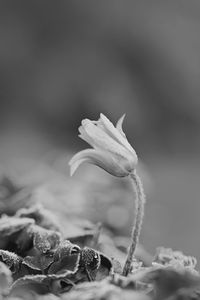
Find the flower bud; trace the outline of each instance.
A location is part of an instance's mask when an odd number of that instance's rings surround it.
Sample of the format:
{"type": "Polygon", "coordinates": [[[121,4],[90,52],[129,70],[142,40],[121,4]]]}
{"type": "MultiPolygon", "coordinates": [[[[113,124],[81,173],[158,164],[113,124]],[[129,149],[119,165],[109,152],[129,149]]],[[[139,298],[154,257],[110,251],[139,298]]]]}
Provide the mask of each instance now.
{"type": "Polygon", "coordinates": [[[76,170],[82,163],[87,162],[96,165],[100,167],[109,173],[115,176],[120,177],[125,177],[134,171],[138,160],[137,155],[135,151],[129,143],[122,129],[122,125],[124,117],[124,115],[118,120],[116,127],[112,124],[106,116],[100,113],[100,119],[97,121],[92,121],[88,119],[84,119],[81,126],[79,127],[80,137],[93,147],[93,149],[87,149],[79,152],[73,156],[69,163],[71,170],[71,175],[73,175],[76,170]]]}

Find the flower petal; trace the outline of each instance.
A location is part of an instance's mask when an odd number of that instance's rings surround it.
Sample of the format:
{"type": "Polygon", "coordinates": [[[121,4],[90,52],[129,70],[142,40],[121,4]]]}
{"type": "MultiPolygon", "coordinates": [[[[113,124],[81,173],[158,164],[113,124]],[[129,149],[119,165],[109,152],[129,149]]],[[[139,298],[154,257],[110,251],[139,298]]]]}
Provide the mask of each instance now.
{"type": "MultiPolygon", "coordinates": [[[[81,137],[88,142],[96,149],[103,151],[109,152],[113,154],[118,155],[121,157],[127,157],[127,159],[131,156],[132,156],[134,150],[132,149],[131,154],[129,150],[110,136],[101,128],[97,126],[91,121],[87,119],[86,119],[82,121],[82,128],[81,137]]],[[[136,153],[133,154],[136,156],[136,153]]]]}
{"type": "Polygon", "coordinates": [[[79,152],[73,156],[69,163],[70,167],[70,175],[72,176],[77,169],[81,164],[85,162],[94,164],[98,166],[113,175],[119,177],[123,177],[128,175],[129,171],[122,167],[123,164],[119,164],[119,161],[111,156],[113,155],[106,153],[108,152],[99,151],[92,149],[87,149],[79,152]]]}
{"type": "Polygon", "coordinates": [[[122,135],[122,136],[126,138],[126,136],[122,128],[122,126],[124,119],[126,115],[127,114],[123,114],[121,118],[120,116],[120,119],[117,121],[116,128],[122,135]]]}
{"type": "Polygon", "coordinates": [[[102,125],[99,126],[102,126],[107,133],[114,139],[121,144],[124,145],[124,137],[119,134],[119,132],[114,126],[110,120],[103,114],[101,112],[100,117],[100,118],[98,122],[102,125]]]}
{"type": "Polygon", "coordinates": [[[116,140],[119,143],[133,154],[136,155],[135,151],[132,147],[127,140],[127,139],[124,133],[123,134],[122,125],[123,121],[125,116],[125,114],[118,120],[117,124],[119,128],[119,129],[114,127],[114,126],[106,116],[101,113],[100,116],[100,121],[101,119],[103,123],[106,131],[108,131],[110,136],[116,140]],[[122,130],[122,134],[121,132],[122,130]]]}
{"type": "Polygon", "coordinates": [[[93,140],[86,132],[83,126],[80,126],[78,129],[80,133],[78,136],[83,140],[85,141],[94,148],[95,148],[95,144],[93,140]]]}
{"type": "Polygon", "coordinates": [[[80,165],[85,162],[90,162],[92,158],[93,154],[96,151],[93,149],[85,149],[75,154],[71,159],[68,164],[69,164],[70,168],[70,176],[72,176],[80,165]]]}

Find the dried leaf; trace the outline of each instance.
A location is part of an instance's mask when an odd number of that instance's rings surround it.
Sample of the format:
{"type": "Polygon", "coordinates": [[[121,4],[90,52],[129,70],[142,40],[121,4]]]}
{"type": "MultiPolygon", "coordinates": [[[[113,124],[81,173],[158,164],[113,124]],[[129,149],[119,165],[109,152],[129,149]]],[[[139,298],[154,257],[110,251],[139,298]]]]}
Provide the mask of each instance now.
{"type": "Polygon", "coordinates": [[[108,257],[101,253],[100,254],[100,265],[97,271],[97,272],[95,280],[101,280],[113,273],[113,269],[112,262],[108,257]]]}
{"type": "Polygon", "coordinates": [[[28,256],[23,259],[23,264],[30,268],[35,270],[42,271],[42,273],[51,265],[54,260],[53,255],[53,253],[47,253],[43,254],[40,254],[36,256],[28,256]]]}
{"type": "Polygon", "coordinates": [[[79,228],[80,231],[83,231],[78,234],[77,232],[76,235],[67,238],[71,241],[71,242],[78,245],[82,248],[86,246],[88,247],[95,248],[95,249],[98,248],[99,236],[100,236],[101,228],[101,224],[99,223],[96,225],[90,224],[89,222],[89,226],[86,226],[87,222],[85,225],[82,225],[81,229],[79,228]]]}
{"type": "Polygon", "coordinates": [[[19,296],[20,294],[23,295],[24,291],[27,290],[33,291],[38,294],[43,294],[50,293],[51,291],[51,279],[44,275],[27,275],[15,281],[11,287],[11,295],[15,295],[19,296]]]}
{"type": "Polygon", "coordinates": [[[9,291],[8,290],[12,283],[13,282],[12,275],[11,271],[9,269],[4,263],[0,262],[0,290],[2,294],[4,294],[9,291]]]}
{"type": "Polygon", "coordinates": [[[8,236],[10,236],[18,232],[19,232],[30,225],[35,223],[35,221],[33,219],[27,218],[9,217],[5,215],[6,216],[1,217],[0,220],[0,238],[4,238],[8,236]]]}
{"type": "Polygon", "coordinates": [[[86,247],[82,249],[80,258],[79,267],[79,271],[80,269],[83,273],[85,272],[89,281],[98,280],[100,280],[108,276],[111,270],[112,266],[111,262],[106,256],[91,248],[86,247]]]}
{"type": "Polygon", "coordinates": [[[160,264],[166,266],[172,266],[176,268],[189,268],[187,269],[193,271],[197,272],[195,269],[197,262],[195,257],[189,256],[184,255],[181,251],[175,251],[171,250],[173,249],[160,247],[161,248],[158,248],[155,256],[153,260],[153,264],[160,264]]]}
{"type": "Polygon", "coordinates": [[[65,239],[58,247],[55,251],[54,256],[54,261],[51,265],[48,271],[49,274],[53,274],[62,273],[68,270],[76,272],[75,271],[77,270],[79,261],[80,259],[80,250],[79,246],[73,244],[69,241],[65,239]]]}
{"type": "Polygon", "coordinates": [[[82,249],[80,259],[79,265],[79,269],[83,270],[86,274],[88,278],[89,281],[91,281],[95,280],[96,275],[101,263],[101,260],[99,252],[91,248],[86,247],[82,249]]]}
{"type": "Polygon", "coordinates": [[[164,299],[173,295],[178,292],[179,289],[199,289],[200,287],[200,276],[194,274],[187,270],[186,268],[181,270],[170,267],[161,268],[157,267],[149,271],[149,274],[147,271],[146,277],[147,281],[153,283],[154,287],[154,296],[155,300],[160,299],[164,299]]]}
{"type": "Polygon", "coordinates": [[[24,187],[14,182],[16,181],[12,178],[13,177],[7,175],[3,175],[0,179],[0,214],[4,213],[8,215],[14,215],[16,211],[22,207],[26,207],[30,205],[32,201],[31,200],[31,195],[32,193],[30,188],[28,187],[24,187]]]}
{"type": "Polygon", "coordinates": [[[57,259],[57,261],[62,259],[66,257],[67,256],[80,253],[81,250],[79,246],[70,242],[69,240],[65,240],[61,242],[55,251],[54,258],[56,262],[57,259]]]}
{"type": "Polygon", "coordinates": [[[34,292],[38,294],[57,293],[55,294],[71,289],[71,288],[74,284],[67,278],[73,273],[71,272],[65,272],[65,273],[57,275],[56,274],[48,275],[28,275],[15,281],[11,287],[11,295],[23,295],[25,291],[26,291],[34,292]]]}
{"type": "Polygon", "coordinates": [[[44,228],[53,230],[58,231],[60,231],[60,226],[56,220],[55,214],[54,214],[48,210],[43,207],[42,204],[39,203],[35,205],[28,208],[23,208],[19,209],[16,213],[16,216],[22,218],[26,217],[31,218],[35,220],[36,224],[44,228]]]}
{"type": "Polygon", "coordinates": [[[51,250],[57,248],[61,240],[61,234],[58,232],[52,230],[48,230],[41,227],[37,225],[35,225],[31,227],[31,228],[33,235],[33,244],[35,248],[36,249],[41,253],[45,253],[51,250]]]}
{"type": "Polygon", "coordinates": [[[114,258],[111,258],[112,267],[113,269],[113,273],[122,274],[122,267],[119,261],[114,258]]]}
{"type": "Polygon", "coordinates": [[[33,224],[25,228],[17,235],[16,239],[15,243],[16,242],[18,253],[20,253],[21,256],[26,256],[28,251],[32,249],[33,245],[33,231],[32,227],[36,225],[33,224]]]}
{"type": "Polygon", "coordinates": [[[69,250],[71,247],[68,241],[66,248],[65,255],[62,255],[62,261],[59,260],[51,265],[47,273],[55,274],[55,271],[57,276],[63,276],[63,282],[67,280],[67,285],[69,285],[69,281],[76,284],[87,281],[100,280],[103,278],[107,277],[110,271],[112,266],[110,260],[102,254],[95,250],[90,248],[85,247],[84,249],[80,250],[80,252],[74,253],[69,250]],[[62,275],[66,273],[67,268],[69,271],[71,267],[72,270],[70,274],[68,270],[68,276],[62,275]]]}
{"type": "Polygon", "coordinates": [[[6,250],[0,250],[0,261],[4,262],[8,268],[9,268],[12,273],[13,279],[15,280],[26,275],[30,274],[34,274],[36,273],[33,268],[28,267],[27,265],[23,264],[23,258],[20,257],[14,253],[10,252],[6,250]]]}
{"type": "Polygon", "coordinates": [[[6,250],[0,250],[0,260],[5,263],[7,267],[11,270],[12,273],[15,273],[19,271],[22,260],[23,259],[19,257],[19,256],[14,253],[10,252],[6,250]]]}
{"type": "Polygon", "coordinates": [[[34,256],[39,254],[36,252],[43,253],[43,254],[53,250],[54,249],[59,245],[61,239],[61,235],[59,232],[51,230],[46,229],[34,224],[31,225],[23,229],[15,238],[15,242],[17,246],[16,249],[18,253],[22,256],[34,256]]]}

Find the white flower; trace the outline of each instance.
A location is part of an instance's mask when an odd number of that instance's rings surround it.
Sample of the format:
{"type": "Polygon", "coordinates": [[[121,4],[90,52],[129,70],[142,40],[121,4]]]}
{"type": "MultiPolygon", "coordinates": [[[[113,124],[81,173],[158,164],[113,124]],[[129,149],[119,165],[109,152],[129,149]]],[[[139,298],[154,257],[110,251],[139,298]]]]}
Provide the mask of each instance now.
{"type": "Polygon", "coordinates": [[[91,163],[100,167],[111,174],[118,177],[123,177],[127,176],[134,171],[138,161],[137,155],[135,151],[129,143],[122,129],[122,125],[125,115],[122,116],[118,121],[115,128],[114,126],[104,114],[100,114],[100,119],[97,121],[92,121],[88,119],[84,119],[81,126],[79,127],[80,137],[93,147],[93,149],[87,149],[79,152],[73,156],[69,163],[72,176],[74,173],[81,164],[85,162],[91,163]]]}

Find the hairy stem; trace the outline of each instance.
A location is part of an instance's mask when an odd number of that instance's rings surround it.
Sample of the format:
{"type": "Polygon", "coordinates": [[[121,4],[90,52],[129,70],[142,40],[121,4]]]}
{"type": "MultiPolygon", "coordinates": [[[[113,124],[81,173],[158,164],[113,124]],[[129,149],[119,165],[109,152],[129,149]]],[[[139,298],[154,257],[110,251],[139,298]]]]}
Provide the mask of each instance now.
{"type": "Polygon", "coordinates": [[[142,225],[144,213],[145,197],[143,186],[140,178],[135,172],[130,175],[131,180],[136,191],[135,210],[135,218],[132,230],[131,237],[131,243],[123,270],[123,275],[126,276],[130,273],[131,269],[131,265],[133,258],[134,253],[138,242],[142,225]]]}

